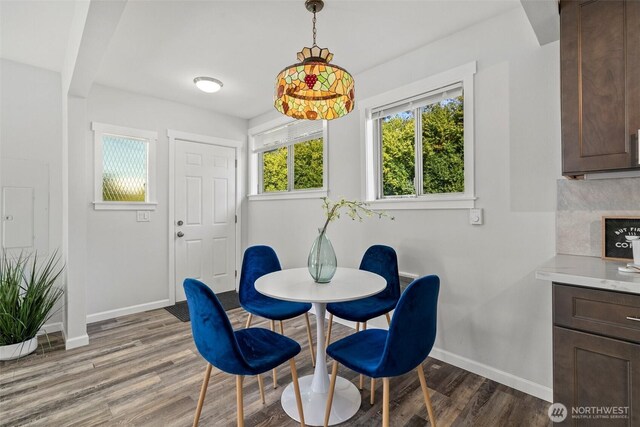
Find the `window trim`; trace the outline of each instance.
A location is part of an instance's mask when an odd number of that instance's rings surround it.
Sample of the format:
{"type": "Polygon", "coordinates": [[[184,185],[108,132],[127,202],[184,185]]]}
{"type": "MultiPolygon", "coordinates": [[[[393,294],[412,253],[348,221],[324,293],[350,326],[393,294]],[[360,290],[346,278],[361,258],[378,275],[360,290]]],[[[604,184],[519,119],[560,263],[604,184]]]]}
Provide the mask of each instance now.
{"type": "Polygon", "coordinates": [[[94,134],[94,200],[93,202],[94,210],[155,210],[157,205],[156,194],[156,154],[157,132],[126,127],[106,124],[96,122],[92,122],[91,129],[94,134]],[[102,138],[105,134],[145,140],[147,141],[147,185],[144,202],[128,202],[104,201],[102,197],[103,191],[103,143],[102,138]]]}
{"type": "MultiPolygon", "coordinates": [[[[328,166],[329,157],[328,130],[327,121],[323,121],[322,129],[323,147],[323,187],[319,188],[298,190],[293,189],[293,174],[288,174],[288,185],[291,190],[263,193],[262,190],[262,152],[254,152],[253,148],[255,135],[256,135],[287,124],[295,120],[288,117],[282,117],[249,129],[248,136],[249,189],[248,200],[252,201],[265,200],[313,199],[318,199],[323,197],[327,197],[329,185],[328,166]]],[[[287,156],[288,168],[293,169],[293,156],[291,148],[295,143],[289,145],[285,145],[289,151],[287,156]]]]}
{"type": "MultiPolygon", "coordinates": [[[[359,107],[361,118],[361,143],[363,155],[363,170],[365,174],[362,191],[363,199],[375,209],[463,209],[475,207],[475,186],[474,153],[474,76],[477,70],[477,63],[474,61],[455,68],[414,82],[359,102],[359,107]],[[399,102],[404,99],[409,99],[421,94],[454,84],[462,82],[464,97],[464,167],[465,189],[463,193],[424,194],[393,197],[381,197],[382,185],[381,160],[381,148],[377,142],[376,120],[372,119],[372,111],[382,106],[399,102]]],[[[416,170],[422,169],[422,165],[416,165],[416,170]]]]}

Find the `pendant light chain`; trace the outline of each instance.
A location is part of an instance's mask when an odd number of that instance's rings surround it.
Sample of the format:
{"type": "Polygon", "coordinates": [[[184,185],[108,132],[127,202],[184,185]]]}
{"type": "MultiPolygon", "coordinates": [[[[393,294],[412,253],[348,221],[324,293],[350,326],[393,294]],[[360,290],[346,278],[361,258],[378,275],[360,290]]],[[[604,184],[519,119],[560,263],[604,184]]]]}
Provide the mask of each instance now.
{"type": "Polygon", "coordinates": [[[313,10],[313,17],[312,21],[313,25],[313,46],[316,46],[316,8],[314,5],[313,10]]]}

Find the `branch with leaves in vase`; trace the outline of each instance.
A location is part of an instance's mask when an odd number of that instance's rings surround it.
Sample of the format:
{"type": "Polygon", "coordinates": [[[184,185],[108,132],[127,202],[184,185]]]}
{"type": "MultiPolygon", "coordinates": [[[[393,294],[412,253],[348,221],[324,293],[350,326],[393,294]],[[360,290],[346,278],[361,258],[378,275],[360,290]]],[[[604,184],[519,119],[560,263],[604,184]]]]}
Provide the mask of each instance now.
{"type": "Polygon", "coordinates": [[[326,236],[326,231],[330,222],[340,218],[341,211],[346,209],[347,215],[353,220],[357,220],[361,222],[366,218],[376,216],[380,219],[385,218],[395,219],[383,211],[375,211],[369,208],[369,205],[365,202],[354,200],[348,200],[344,198],[334,202],[325,197],[323,200],[323,208],[327,217],[323,227],[319,229],[319,235],[314,241],[308,259],[308,268],[311,275],[316,283],[328,283],[332,278],[335,273],[337,266],[337,261],[334,250],[330,242],[326,236]]]}

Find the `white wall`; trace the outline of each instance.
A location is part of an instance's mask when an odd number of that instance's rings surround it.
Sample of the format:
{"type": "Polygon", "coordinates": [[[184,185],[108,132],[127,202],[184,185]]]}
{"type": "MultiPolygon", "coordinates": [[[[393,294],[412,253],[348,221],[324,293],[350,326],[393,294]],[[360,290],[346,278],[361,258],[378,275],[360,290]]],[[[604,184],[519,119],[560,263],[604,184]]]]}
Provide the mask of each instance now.
{"type": "Polygon", "coordinates": [[[87,223],[87,213],[84,192],[86,169],[92,165],[85,161],[86,152],[92,147],[86,142],[87,103],[86,98],[67,95],[67,87],[62,99],[63,107],[63,146],[62,151],[64,168],[63,173],[63,245],[66,251],[67,261],[66,292],[66,314],[65,319],[66,349],[71,349],[89,344],[89,339],[86,326],[87,322],[87,291],[86,287],[87,279],[87,241],[86,237],[87,223]]]}
{"type": "Polygon", "coordinates": [[[85,173],[84,196],[87,219],[86,235],[87,249],[86,266],[87,288],[87,313],[90,321],[118,314],[119,310],[133,306],[165,301],[169,298],[168,255],[168,214],[169,158],[167,129],[244,141],[246,137],[247,121],[176,103],[122,91],[94,84],[87,101],[87,120],[85,129],[87,149],[82,160],[86,164],[85,173]],[[136,211],[94,211],[91,203],[93,199],[93,136],[89,129],[92,121],[149,130],[158,132],[157,151],[157,209],[151,213],[151,222],[136,222],[136,211]]]}
{"type": "MultiPolygon", "coordinates": [[[[48,234],[48,247],[39,248],[41,255],[43,249],[49,253],[61,248],[62,236],[61,228],[62,220],[62,172],[61,168],[62,122],[62,114],[61,77],[59,73],[14,62],[1,58],[0,63],[0,158],[5,159],[22,159],[28,167],[48,168],[48,187],[49,191],[48,210],[48,223],[44,232],[48,234]]],[[[54,315],[48,324],[61,322],[63,317],[60,311],[54,315]]]]}
{"type": "MultiPolygon", "coordinates": [[[[340,266],[356,266],[367,247],[376,243],[390,244],[398,251],[400,270],[421,275],[436,274],[441,278],[437,339],[433,355],[530,393],[550,400],[552,382],[551,297],[550,284],[534,280],[534,271],[538,265],[555,254],[555,181],[560,175],[559,47],[557,42],[540,48],[523,11],[517,9],[455,34],[355,76],[357,97],[363,99],[475,60],[479,62],[475,80],[476,206],[485,209],[485,225],[469,226],[467,210],[393,211],[395,222],[371,219],[361,225],[344,218],[330,226],[329,235],[335,247],[340,266]]],[[[285,267],[303,266],[317,228],[322,222],[321,201],[317,200],[249,201],[249,244],[268,244],[275,248],[285,267]]],[[[330,195],[334,197],[362,198],[360,115],[355,111],[348,116],[329,123],[330,195]]],[[[275,118],[277,114],[268,113],[249,122],[251,127],[275,118]]]]}

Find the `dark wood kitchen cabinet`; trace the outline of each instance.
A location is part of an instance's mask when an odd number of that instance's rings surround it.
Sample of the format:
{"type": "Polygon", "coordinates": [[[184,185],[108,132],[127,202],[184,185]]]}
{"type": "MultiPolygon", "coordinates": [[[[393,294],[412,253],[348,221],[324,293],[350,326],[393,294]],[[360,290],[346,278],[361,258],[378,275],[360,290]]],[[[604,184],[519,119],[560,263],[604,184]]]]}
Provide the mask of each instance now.
{"type": "Polygon", "coordinates": [[[640,126],[640,0],[560,0],[560,29],[562,132],[562,152],[563,174],[567,176],[577,176],[589,172],[636,169],[640,167],[638,153],[638,130],[640,126]]]}
{"type": "Polygon", "coordinates": [[[640,319],[640,295],[578,287],[553,283],[553,383],[554,401],[566,405],[569,415],[560,425],[569,426],[640,426],[640,321],[633,319],[640,319]],[[616,411],[620,417],[604,419],[592,416],[588,418],[584,412],[596,410],[579,408],[604,408],[599,411],[616,411]],[[575,407],[581,412],[575,418],[572,413],[575,407]]]}

